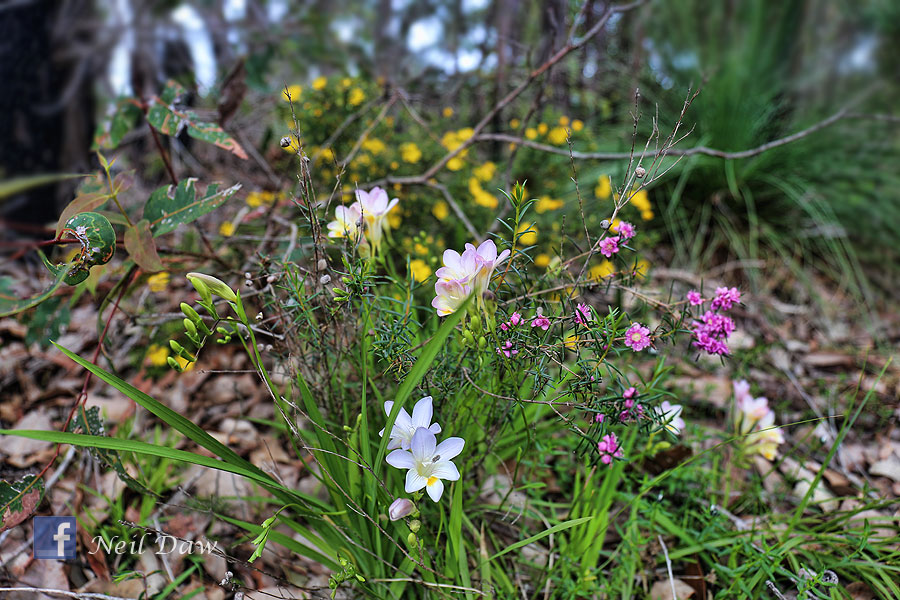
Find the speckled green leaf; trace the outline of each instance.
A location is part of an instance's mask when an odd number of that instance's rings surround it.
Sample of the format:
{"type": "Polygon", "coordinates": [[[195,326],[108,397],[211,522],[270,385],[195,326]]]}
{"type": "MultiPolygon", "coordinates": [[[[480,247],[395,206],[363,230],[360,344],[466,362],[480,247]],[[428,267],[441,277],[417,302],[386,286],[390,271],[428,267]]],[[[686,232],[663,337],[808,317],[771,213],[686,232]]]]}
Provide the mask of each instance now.
{"type": "Polygon", "coordinates": [[[77,239],[81,245],[81,252],[65,279],[66,284],[75,285],[87,279],[91,267],[95,265],[104,264],[110,260],[115,252],[116,236],[115,231],[107,218],[95,212],[82,212],[72,217],[67,221],[63,230],[67,237],[77,239]]]}
{"type": "Polygon", "coordinates": [[[43,478],[37,478],[33,475],[28,475],[19,481],[11,483],[0,479],[0,532],[17,525],[32,515],[43,497],[44,485],[43,478]]]}
{"type": "MultiPolygon", "coordinates": [[[[94,447],[90,449],[92,455],[103,464],[113,469],[124,483],[137,492],[143,494],[156,495],[128,474],[118,452],[114,450],[94,447]]],[[[82,407],[77,410],[66,431],[73,433],[80,433],[97,436],[105,436],[106,434],[100,414],[100,408],[95,405],[86,410],[82,407]]]]}
{"type": "Polygon", "coordinates": [[[100,121],[94,134],[94,149],[101,148],[113,148],[117,147],[125,135],[134,128],[141,114],[141,110],[137,105],[135,99],[122,97],[117,99],[116,103],[106,118],[100,121]]]}
{"type": "Polygon", "coordinates": [[[241,188],[240,183],[220,191],[217,184],[209,184],[203,197],[197,197],[195,186],[196,178],[191,178],[180,181],[177,187],[165,186],[154,191],[146,204],[144,211],[144,218],[148,220],[150,225],[150,230],[155,237],[171,232],[181,223],[189,223],[212,211],[223,203],[241,188]]]}
{"type": "Polygon", "coordinates": [[[187,128],[188,135],[195,138],[215,145],[231,152],[243,159],[247,160],[248,156],[242,147],[217,124],[203,121],[194,113],[176,106],[177,99],[184,91],[182,87],[174,81],[170,81],[160,96],[153,99],[147,115],[147,121],[155,128],[161,132],[173,136],[177,134],[182,127],[187,128]]]}

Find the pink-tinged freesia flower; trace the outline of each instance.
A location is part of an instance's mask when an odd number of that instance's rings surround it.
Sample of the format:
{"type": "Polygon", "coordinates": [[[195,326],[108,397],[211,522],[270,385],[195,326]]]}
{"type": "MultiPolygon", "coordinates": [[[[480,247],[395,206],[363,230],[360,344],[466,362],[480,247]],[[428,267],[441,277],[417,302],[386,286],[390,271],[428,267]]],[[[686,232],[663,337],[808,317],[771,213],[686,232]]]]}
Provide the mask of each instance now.
{"type": "MultiPolygon", "coordinates": [[[[441,425],[431,422],[433,415],[433,405],[431,396],[425,396],[414,405],[412,417],[403,407],[399,412],[392,428],[387,450],[398,448],[409,449],[412,438],[416,430],[421,427],[427,429],[436,435],[441,432],[441,425]]],[[[384,406],[384,412],[389,416],[394,405],[394,401],[385,401],[384,406]]],[[[384,428],[379,432],[379,436],[384,437],[384,428]]]]}
{"type": "Polygon", "coordinates": [[[575,323],[582,325],[587,325],[588,322],[593,320],[593,315],[590,307],[583,303],[579,303],[576,308],[574,320],[575,320],[575,323]]]}
{"type": "Polygon", "coordinates": [[[687,425],[681,416],[683,408],[681,405],[673,405],[668,400],[661,402],[660,409],[660,415],[666,430],[678,436],[687,425]]]}
{"type": "Polygon", "coordinates": [[[702,305],[704,301],[700,293],[696,290],[692,290],[687,293],[686,298],[691,306],[698,306],[702,305]]]}
{"type": "Polygon", "coordinates": [[[432,302],[432,306],[436,309],[438,316],[446,316],[453,313],[462,305],[472,292],[472,287],[467,283],[456,280],[444,281],[446,280],[438,280],[435,284],[435,290],[436,296],[432,302]]]}
{"type": "Polygon", "coordinates": [[[598,450],[601,455],[601,462],[607,465],[611,464],[613,459],[625,457],[617,437],[615,434],[606,434],[598,444],[598,450]]]}
{"type": "Polygon", "coordinates": [[[735,304],[740,302],[740,291],[736,288],[720,287],[716,289],[716,295],[711,304],[712,310],[728,310],[735,304]]]}
{"type": "Polygon", "coordinates": [[[777,453],[777,449],[785,440],[780,428],[774,426],[774,420],[775,416],[773,412],[770,412],[757,423],[757,430],[749,435],[745,440],[745,445],[749,453],[758,453],[768,460],[773,460],[777,453]]]}
{"type": "Polygon", "coordinates": [[[438,444],[435,435],[427,429],[418,427],[412,438],[409,451],[398,449],[387,455],[386,460],[390,465],[400,469],[409,469],[406,476],[405,491],[409,494],[425,488],[428,495],[435,503],[440,499],[444,490],[443,480],[455,481],[460,478],[459,470],[451,460],[460,454],[464,447],[464,439],[457,437],[450,437],[438,444]]]}
{"type": "Polygon", "coordinates": [[[609,259],[612,255],[619,252],[618,244],[620,240],[619,236],[615,236],[611,237],[606,237],[599,242],[599,252],[609,259]]]}
{"type": "Polygon", "coordinates": [[[467,248],[462,254],[452,249],[445,250],[442,257],[443,261],[443,266],[436,271],[435,274],[439,280],[448,281],[458,281],[462,283],[472,283],[480,268],[475,250],[467,248]]]}
{"type": "Polygon", "coordinates": [[[475,290],[480,298],[488,288],[491,278],[496,267],[503,263],[510,256],[510,250],[505,250],[498,255],[497,249],[493,240],[488,240],[476,247],[471,244],[466,243],[466,251],[474,251],[478,269],[475,275],[475,290]]]}
{"type": "Polygon", "coordinates": [[[650,330],[638,323],[632,323],[632,324],[625,333],[625,345],[629,347],[635,352],[643,350],[651,345],[651,341],[649,336],[650,330]]]}
{"type": "Polygon", "coordinates": [[[764,397],[753,398],[748,381],[742,380],[733,382],[735,401],[733,413],[735,431],[744,435],[743,442],[748,453],[759,453],[768,460],[773,460],[777,452],[777,446],[784,442],[784,437],[780,429],[774,426],[775,420],[774,412],[768,407],[768,400],[764,397]]]}
{"type": "Polygon", "coordinates": [[[403,498],[397,498],[390,506],[388,510],[388,514],[391,521],[395,521],[405,517],[411,514],[415,511],[415,505],[409,499],[403,498]]]}
{"type": "Polygon", "coordinates": [[[614,232],[618,234],[623,241],[633,238],[635,234],[635,228],[631,223],[622,221],[618,223],[618,225],[614,227],[614,232]]]}

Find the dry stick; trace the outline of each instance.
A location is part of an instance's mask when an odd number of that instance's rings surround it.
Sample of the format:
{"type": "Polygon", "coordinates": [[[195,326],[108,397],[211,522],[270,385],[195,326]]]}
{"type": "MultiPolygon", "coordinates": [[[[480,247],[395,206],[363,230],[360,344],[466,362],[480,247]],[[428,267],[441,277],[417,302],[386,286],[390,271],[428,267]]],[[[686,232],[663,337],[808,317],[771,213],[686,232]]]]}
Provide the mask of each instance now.
{"type": "Polygon", "coordinates": [[[77,599],[78,600],[130,600],[123,597],[113,596],[100,593],[74,592],[63,590],[47,588],[25,587],[1,587],[0,592],[28,592],[54,595],[77,599]]]}
{"type": "Polygon", "coordinates": [[[669,556],[667,547],[661,535],[658,535],[658,539],[662,547],[667,567],[668,576],[671,587],[672,595],[673,600],[677,600],[677,594],[675,586],[671,560],[669,556]]]}
{"type": "MultiPolygon", "coordinates": [[[[669,150],[665,155],[670,156],[687,157],[697,155],[706,155],[731,160],[754,157],[767,151],[799,140],[828,127],[844,119],[865,119],[880,120],[890,122],[900,122],[900,116],[875,114],[870,115],[848,112],[849,106],[827,118],[807,128],[785,137],[774,140],[751,149],[733,152],[728,152],[703,146],[699,146],[682,150],[669,150]]],[[[477,136],[477,141],[499,141],[513,143],[550,153],[571,157],[581,160],[620,160],[629,158],[631,153],[615,152],[584,152],[574,151],[570,152],[564,149],[502,133],[485,133],[477,136]]]]}

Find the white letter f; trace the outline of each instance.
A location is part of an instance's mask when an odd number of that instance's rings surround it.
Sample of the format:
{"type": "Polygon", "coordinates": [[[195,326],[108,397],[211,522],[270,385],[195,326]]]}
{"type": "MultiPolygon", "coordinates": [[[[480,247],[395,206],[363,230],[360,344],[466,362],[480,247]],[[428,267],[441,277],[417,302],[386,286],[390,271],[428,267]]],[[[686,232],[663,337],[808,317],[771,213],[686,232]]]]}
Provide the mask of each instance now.
{"type": "Polygon", "coordinates": [[[57,531],[53,538],[57,543],[57,556],[62,557],[64,556],[64,546],[72,537],[66,533],[72,523],[66,522],[58,523],[57,531]]]}

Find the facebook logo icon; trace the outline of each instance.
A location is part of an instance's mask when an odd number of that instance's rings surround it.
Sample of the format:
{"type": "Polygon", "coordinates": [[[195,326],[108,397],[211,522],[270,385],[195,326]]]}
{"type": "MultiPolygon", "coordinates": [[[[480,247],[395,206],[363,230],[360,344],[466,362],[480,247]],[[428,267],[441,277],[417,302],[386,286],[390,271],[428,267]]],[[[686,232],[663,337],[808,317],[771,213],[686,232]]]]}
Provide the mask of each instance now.
{"type": "Polygon", "coordinates": [[[33,521],[34,539],[33,551],[35,559],[74,559],[76,554],[76,517],[34,517],[33,521]]]}

